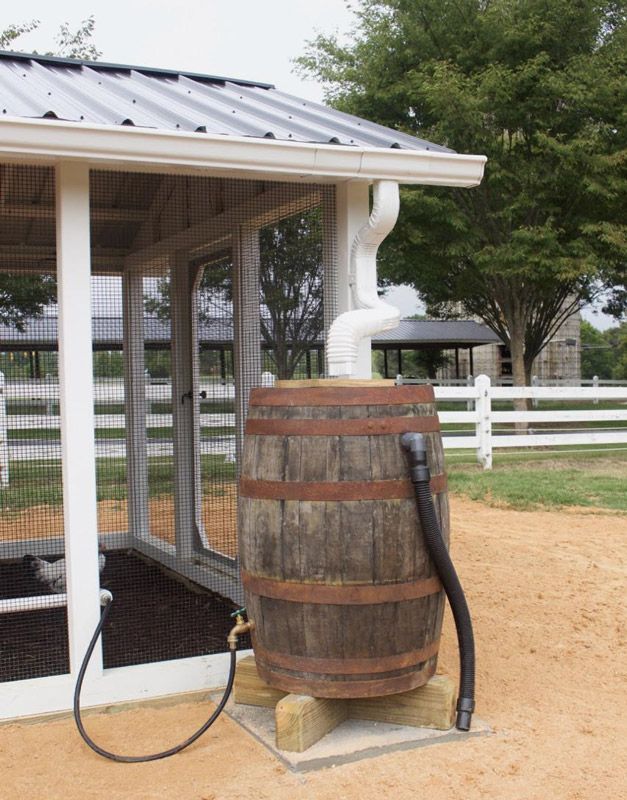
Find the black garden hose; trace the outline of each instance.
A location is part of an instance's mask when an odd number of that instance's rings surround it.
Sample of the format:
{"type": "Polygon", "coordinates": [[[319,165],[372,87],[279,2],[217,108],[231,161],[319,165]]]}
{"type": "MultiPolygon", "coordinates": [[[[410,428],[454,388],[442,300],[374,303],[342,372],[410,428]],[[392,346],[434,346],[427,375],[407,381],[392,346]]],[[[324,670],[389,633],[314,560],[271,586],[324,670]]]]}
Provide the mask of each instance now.
{"type": "Polygon", "coordinates": [[[429,483],[430,479],[425,440],[421,434],[409,432],[404,434],[401,439],[402,445],[408,451],[411,467],[411,478],[414,488],[418,512],[425,540],[430,556],[434,563],[450,604],[456,627],[460,658],[460,687],[457,705],[456,729],[466,731],[470,729],[472,715],[475,707],[474,695],[475,683],[475,653],[473,632],[471,619],[465,596],[455,569],[442,536],[436,515],[429,483]]]}
{"type": "Polygon", "coordinates": [[[230,669],[226,688],[218,705],[207,721],[186,740],[164,751],[141,756],[131,756],[119,755],[106,750],[94,742],[85,730],[82,722],[80,708],[80,695],[86,670],[98,639],[106,623],[112,602],[111,595],[103,599],[104,605],[101,617],[90,642],[81,665],[74,693],[73,713],[76,725],[81,736],[88,746],[98,754],[113,761],[129,763],[147,762],[166,758],[182,751],[203,735],[214,722],[223,710],[233,687],[236,665],[236,649],[232,645],[230,651],[230,669]]]}

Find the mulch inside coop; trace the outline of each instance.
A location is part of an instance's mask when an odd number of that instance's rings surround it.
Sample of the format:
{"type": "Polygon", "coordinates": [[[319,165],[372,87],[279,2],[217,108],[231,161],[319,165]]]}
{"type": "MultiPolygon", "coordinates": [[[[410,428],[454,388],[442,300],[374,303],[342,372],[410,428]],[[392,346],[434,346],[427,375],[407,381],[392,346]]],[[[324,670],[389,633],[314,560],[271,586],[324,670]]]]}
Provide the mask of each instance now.
{"type": "MultiPolygon", "coordinates": [[[[180,581],[169,571],[131,550],[106,553],[106,564],[101,577],[101,585],[113,593],[114,601],[107,626],[103,634],[103,655],[105,668],[170,660],[226,651],[226,637],[233,623],[229,615],[236,607],[231,601],[187,580],[180,581]]],[[[69,673],[68,632],[65,607],[0,615],[0,682],[69,673]]],[[[47,590],[32,574],[28,567],[20,561],[0,563],[0,594],[2,598],[22,597],[46,594],[47,590]]],[[[242,638],[240,648],[250,647],[250,643],[242,638]]]]}

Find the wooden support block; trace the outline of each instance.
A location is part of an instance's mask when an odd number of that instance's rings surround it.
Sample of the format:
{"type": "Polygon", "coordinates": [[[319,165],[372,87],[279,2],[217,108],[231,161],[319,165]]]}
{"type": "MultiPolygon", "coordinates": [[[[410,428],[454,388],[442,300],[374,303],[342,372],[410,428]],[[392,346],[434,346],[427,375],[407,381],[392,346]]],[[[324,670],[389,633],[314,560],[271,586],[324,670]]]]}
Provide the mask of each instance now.
{"type": "Polygon", "coordinates": [[[238,703],[273,708],[288,693],[270,686],[260,679],[258,675],[254,656],[247,656],[237,662],[237,667],[233,690],[234,701],[238,703]]]}
{"type": "Polygon", "coordinates": [[[456,689],[454,682],[447,676],[435,675],[425,685],[406,692],[374,698],[354,699],[349,701],[349,718],[367,720],[419,727],[428,727],[446,731],[452,727],[455,719],[456,689]]]}
{"type": "Polygon", "coordinates": [[[275,710],[276,732],[276,744],[279,749],[295,752],[302,752],[310,747],[348,718],[348,702],[344,700],[314,698],[309,696],[289,694],[278,702],[275,710]]]}

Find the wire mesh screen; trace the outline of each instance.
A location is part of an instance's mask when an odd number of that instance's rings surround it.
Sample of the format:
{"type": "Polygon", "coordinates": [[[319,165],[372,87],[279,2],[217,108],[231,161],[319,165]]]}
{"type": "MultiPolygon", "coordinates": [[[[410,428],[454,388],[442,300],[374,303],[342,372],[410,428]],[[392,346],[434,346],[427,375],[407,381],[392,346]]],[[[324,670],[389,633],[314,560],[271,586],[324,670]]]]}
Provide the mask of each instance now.
{"type": "Polygon", "coordinates": [[[96,439],[100,543],[103,551],[101,581],[114,595],[110,626],[102,638],[106,668],[225,651],[230,612],[241,601],[236,530],[237,478],[249,389],[275,379],[322,375],[325,320],[332,318],[334,295],[327,285],[335,270],[333,187],[229,179],[95,171],[91,178],[91,201],[96,439]]]}
{"type": "Polygon", "coordinates": [[[54,172],[50,168],[0,164],[0,570],[0,682],[67,673],[69,669],[67,619],[65,603],[64,527],[63,521],[56,309],[54,172]]]}

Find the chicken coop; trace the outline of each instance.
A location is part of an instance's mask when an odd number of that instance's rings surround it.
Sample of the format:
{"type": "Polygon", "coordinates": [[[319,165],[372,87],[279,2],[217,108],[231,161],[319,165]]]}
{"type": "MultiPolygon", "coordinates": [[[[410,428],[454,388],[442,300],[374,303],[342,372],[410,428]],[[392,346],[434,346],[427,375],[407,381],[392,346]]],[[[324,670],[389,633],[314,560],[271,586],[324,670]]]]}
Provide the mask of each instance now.
{"type": "MultiPolygon", "coordinates": [[[[359,307],[350,253],[357,232],[369,219],[372,182],[470,187],[480,182],[485,158],[465,155],[283,93],[268,85],[210,76],[12,53],[0,54],[0,319],[3,327],[0,382],[0,715],[6,718],[70,709],[77,671],[100,614],[99,589],[108,588],[115,600],[110,622],[90,664],[82,697],[87,706],[219,686],[225,680],[229,615],[241,602],[236,513],[239,468],[249,389],[307,373],[326,374],[319,344],[338,315],[359,307]]],[[[358,343],[356,377],[369,377],[370,353],[367,336],[358,343]]]]}

